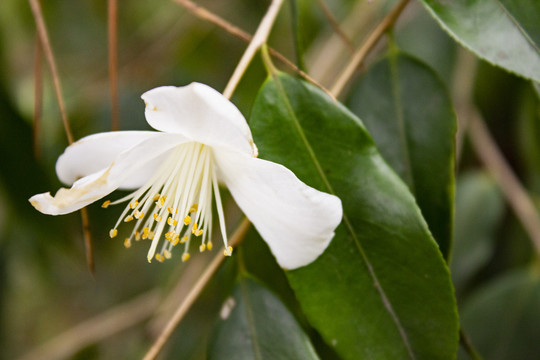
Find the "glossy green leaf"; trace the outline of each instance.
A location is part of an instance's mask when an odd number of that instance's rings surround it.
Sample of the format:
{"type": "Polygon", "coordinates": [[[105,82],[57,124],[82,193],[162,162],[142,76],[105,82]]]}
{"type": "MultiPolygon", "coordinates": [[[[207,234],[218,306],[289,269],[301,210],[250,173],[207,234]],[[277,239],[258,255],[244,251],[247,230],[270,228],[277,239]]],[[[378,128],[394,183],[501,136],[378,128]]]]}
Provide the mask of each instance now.
{"type": "Polygon", "coordinates": [[[453,293],[448,270],[435,242],[430,234],[413,197],[405,185],[384,161],[378,152],[373,141],[358,118],[341,105],[335,103],[317,88],[285,75],[281,75],[265,83],[252,109],[251,127],[262,158],[282,163],[293,171],[302,180],[313,187],[338,195],[343,202],[344,220],[327,250],[313,264],[286,273],[308,320],[344,359],[454,359],[457,346],[457,318],[453,293]]]}
{"type": "Polygon", "coordinates": [[[540,13],[540,2],[536,0],[472,0],[468,1],[422,0],[425,6],[447,32],[464,46],[486,61],[529,79],[540,81],[540,23],[537,18],[540,13]]]}
{"type": "Polygon", "coordinates": [[[538,327],[540,323],[540,274],[537,269],[517,271],[495,280],[490,284],[476,293],[469,301],[464,304],[462,316],[462,324],[467,334],[478,351],[485,359],[494,360],[519,359],[537,359],[540,353],[540,341],[538,341],[538,327]]]}
{"type": "Polygon", "coordinates": [[[495,243],[494,238],[497,227],[503,215],[504,203],[502,196],[493,178],[484,172],[472,172],[461,176],[458,180],[456,199],[456,216],[454,238],[454,247],[451,264],[451,271],[455,289],[459,293],[467,283],[488,260],[493,252],[495,243]]]}
{"type": "Polygon", "coordinates": [[[208,359],[262,360],[266,359],[270,360],[279,359],[312,360],[318,358],[307,336],[282,301],[260,284],[249,278],[242,276],[235,287],[232,297],[228,298],[223,305],[218,323],[209,346],[208,359]]]}
{"type": "Polygon", "coordinates": [[[451,249],[453,214],[455,142],[456,121],[449,96],[443,84],[431,69],[419,61],[393,50],[388,56],[377,63],[359,80],[353,89],[347,103],[350,109],[361,118],[378,146],[379,150],[387,162],[400,176],[415,196],[432,233],[445,257],[449,256],[451,249]]]}

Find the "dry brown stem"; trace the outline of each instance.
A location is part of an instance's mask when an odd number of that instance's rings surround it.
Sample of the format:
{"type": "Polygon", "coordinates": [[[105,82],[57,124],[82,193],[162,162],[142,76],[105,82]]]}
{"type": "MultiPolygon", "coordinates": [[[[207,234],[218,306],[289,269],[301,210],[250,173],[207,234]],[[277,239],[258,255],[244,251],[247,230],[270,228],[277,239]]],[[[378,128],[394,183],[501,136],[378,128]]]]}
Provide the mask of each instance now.
{"type": "MultiPolygon", "coordinates": [[[[172,0],[182,6],[201,19],[209,22],[219,27],[234,36],[246,42],[250,42],[252,40],[252,36],[248,33],[201,6],[196,4],[189,0],[172,0]]],[[[269,53],[275,58],[290,69],[306,80],[322,90],[335,101],[337,101],[330,91],[309,75],[300,69],[286,57],[275,49],[268,47],[269,53]]]]}
{"type": "Polygon", "coordinates": [[[328,21],[331,25],[334,31],[344,43],[352,55],[355,49],[352,42],[344,32],[336,19],[333,15],[331,11],[328,7],[324,0],[317,0],[319,5],[328,21]]]}
{"type": "Polygon", "coordinates": [[[354,54],[351,60],[331,88],[331,93],[338,97],[348,82],[352,77],[367,55],[386,31],[393,25],[409,1],[410,0],[401,0],[385,17],[377,26],[358,50],[354,54]]]}
{"type": "Polygon", "coordinates": [[[59,107],[65,132],[69,143],[73,143],[73,135],[72,135],[62,94],[61,85],[52,49],[50,44],[47,30],[45,24],[39,0],[29,0],[30,5],[35,19],[37,30],[45,56],[51,71],[56,97],[59,107]]]}
{"type": "Polygon", "coordinates": [[[119,130],[120,119],[119,112],[118,79],[118,62],[117,58],[118,50],[117,21],[118,21],[117,10],[117,0],[108,0],[108,55],[109,79],[111,98],[111,127],[113,131],[119,130]]]}
{"type": "MultiPolygon", "coordinates": [[[[176,311],[143,359],[144,360],[152,360],[156,358],[177,326],[187,312],[191,307],[213,275],[217,270],[226,257],[222,253],[218,253],[180,304],[176,311]]],[[[241,242],[249,229],[250,223],[248,219],[244,219],[229,240],[229,245],[235,247],[241,242]]]]}

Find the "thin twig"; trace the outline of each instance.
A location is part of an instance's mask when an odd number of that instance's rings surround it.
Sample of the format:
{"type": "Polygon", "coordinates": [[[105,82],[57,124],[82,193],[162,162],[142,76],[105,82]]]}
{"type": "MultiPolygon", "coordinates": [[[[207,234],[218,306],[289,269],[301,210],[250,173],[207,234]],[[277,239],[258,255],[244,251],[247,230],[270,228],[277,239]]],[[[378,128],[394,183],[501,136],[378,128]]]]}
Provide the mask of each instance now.
{"type": "Polygon", "coordinates": [[[83,322],[24,355],[18,360],[49,360],[70,358],[81,349],[91,344],[97,343],[136,324],[145,320],[153,314],[159,303],[160,298],[157,290],[152,290],[128,302],[119,305],[90,319],[83,322]]]}
{"type": "MultiPolygon", "coordinates": [[[[60,111],[64,128],[69,144],[73,143],[74,139],[70,128],[62,94],[60,79],[58,73],[55,60],[50,43],[41,8],[39,0],[29,0],[36,23],[37,30],[45,56],[49,65],[53,80],[56,97],[60,111]]],[[[81,214],[83,226],[83,234],[85,243],[87,262],[91,273],[94,274],[94,264],[92,256],[92,249],[89,229],[89,222],[87,213],[85,209],[81,209],[81,214]]]]}
{"type": "Polygon", "coordinates": [[[93,251],[91,237],[89,221],[87,208],[83,208],[79,211],[81,211],[81,215],[83,234],[85,249],[87,265],[90,271],[93,276],[95,275],[95,264],[93,255],[93,251]]]}
{"type": "Polygon", "coordinates": [[[53,80],[55,92],[61,115],[63,124],[68,141],[70,144],[74,141],[69,124],[67,114],[64,103],[62,93],[60,81],[56,65],[55,58],[54,58],[43,16],[39,0],[29,0],[30,5],[35,19],[37,30],[44,52],[47,61],[49,65],[53,80]]]}
{"type": "Polygon", "coordinates": [[[464,134],[468,133],[474,149],[481,160],[492,174],[514,212],[532,241],[536,251],[540,256],[540,217],[531,198],[505,159],[491,135],[481,115],[472,103],[475,76],[477,65],[476,57],[463,50],[459,55],[455,79],[453,86],[453,96],[456,107],[459,129],[456,140],[457,144],[458,154],[462,154],[460,150],[464,134]]]}
{"type": "MultiPolygon", "coordinates": [[[[332,84],[351,57],[350,53],[334,31],[329,32],[325,31],[315,38],[306,53],[306,59],[310,70],[310,74],[316,78],[320,82],[326,86],[332,84]]],[[[356,1],[355,5],[349,10],[344,20],[340,23],[340,27],[352,38],[365,39],[366,35],[377,25],[385,1],[368,2],[364,1],[356,1]]]]}
{"type": "Polygon", "coordinates": [[[198,17],[211,23],[223,29],[229,33],[245,41],[245,42],[249,42],[252,40],[252,36],[246,32],[203,7],[188,0],[172,0],[183,7],[198,17]]]}
{"type": "MultiPolygon", "coordinates": [[[[226,257],[222,253],[218,253],[192,288],[180,304],[176,311],[143,359],[144,360],[151,360],[155,359],[177,326],[204,288],[226,257]]],[[[234,247],[242,241],[249,228],[250,224],[249,220],[244,219],[229,240],[229,245],[234,247]]]]}
{"type": "Polygon", "coordinates": [[[352,42],[342,29],[335,17],[333,15],[331,11],[328,7],[324,0],[317,0],[319,5],[328,21],[331,25],[334,31],[342,40],[352,55],[355,49],[352,42]]]}
{"type": "Polygon", "coordinates": [[[42,48],[40,40],[38,36],[36,36],[34,62],[34,106],[33,137],[34,155],[37,160],[41,156],[40,137],[42,116],[43,94],[42,53],[42,48]]]}
{"type": "Polygon", "coordinates": [[[228,83],[223,93],[226,98],[230,99],[239,82],[257,51],[266,41],[283,2],[283,0],[273,0],[260,23],[252,39],[239,62],[228,83]]]}
{"type": "MultiPolygon", "coordinates": [[[[199,5],[196,4],[189,0],[172,0],[182,6],[196,16],[217,26],[234,36],[248,43],[252,40],[252,36],[248,33],[199,5]]],[[[271,55],[307,81],[318,87],[330,96],[335,101],[337,101],[330,91],[302,70],[282,54],[269,46],[268,50],[271,55]]]]}
{"type": "Polygon", "coordinates": [[[113,131],[119,130],[119,125],[120,121],[119,114],[118,78],[118,63],[117,58],[118,50],[117,23],[118,19],[117,14],[117,0],[108,0],[108,51],[109,55],[108,59],[109,73],[109,78],[111,97],[111,127],[113,131]]]}
{"type": "Polygon", "coordinates": [[[462,48],[458,50],[457,62],[452,83],[452,97],[456,111],[458,126],[456,137],[456,164],[458,165],[461,159],[464,139],[468,126],[468,119],[471,118],[471,100],[473,96],[476,72],[478,63],[477,58],[468,51],[462,48]]]}
{"type": "Polygon", "coordinates": [[[410,0],[401,0],[385,17],[378,25],[368,37],[361,47],[356,51],[352,58],[331,89],[331,93],[338,97],[359,66],[360,66],[368,53],[375,45],[388,28],[390,28],[398,18],[401,13],[409,1],[410,0]]]}
{"type": "Polygon", "coordinates": [[[507,200],[530,237],[537,252],[540,256],[540,219],[533,202],[527,192],[503,157],[480,115],[477,111],[471,111],[472,115],[468,123],[469,127],[468,132],[475,150],[482,161],[495,178],[507,200]]]}
{"type": "Polygon", "coordinates": [[[482,360],[482,358],[475,349],[470,340],[463,330],[464,329],[460,328],[459,333],[459,341],[460,343],[473,360],[482,360]]]}

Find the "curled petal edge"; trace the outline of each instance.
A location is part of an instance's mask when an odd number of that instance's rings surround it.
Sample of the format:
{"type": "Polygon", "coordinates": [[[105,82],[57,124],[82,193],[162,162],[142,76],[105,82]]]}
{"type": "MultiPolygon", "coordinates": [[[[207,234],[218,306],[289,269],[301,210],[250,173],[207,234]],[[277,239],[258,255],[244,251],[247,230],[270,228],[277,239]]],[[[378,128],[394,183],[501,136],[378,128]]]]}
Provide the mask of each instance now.
{"type": "Polygon", "coordinates": [[[307,265],[317,259],[328,246],[334,235],[334,231],[341,221],[343,213],[341,201],[338,197],[317,190],[303,183],[289,170],[283,166],[269,161],[216,150],[215,154],[222,178],[238,205],[254,225],[262,237],[266,241],[280,266],[286,269],[293,269],[307,265]]]}
{"type": "Polygon", "coordinates": [[[130,188],[126,184],[134,185],[132,178],[149,164],[159,164],[171,149],[178,145],[185,143],[186,139],[180,135],[172,134],[158,133],[159,135],[145,140],[131,148],[121,152],[109,166],[75,181],[70,189],[64,188],[59,189],[53,198],[49,192],[35,195],[28,200],[40,212],[51,215],[62,215],[78,210],[102,198],[119,188],[130,188]]]}

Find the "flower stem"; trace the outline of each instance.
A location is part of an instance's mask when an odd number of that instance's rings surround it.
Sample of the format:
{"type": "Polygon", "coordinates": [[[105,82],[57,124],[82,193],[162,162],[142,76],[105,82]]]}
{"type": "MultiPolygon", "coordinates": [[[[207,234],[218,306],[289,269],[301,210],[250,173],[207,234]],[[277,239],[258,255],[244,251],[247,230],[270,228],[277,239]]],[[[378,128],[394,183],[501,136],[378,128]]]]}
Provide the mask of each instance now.
{"type": "MultiPolygon", "coordinates": [[[[248,43],[254,38],[251,35],[243,30],[227,21],[203,7],[188,0],[172,0],[174,1],[201,19],[209,22],[217,26],[232,35],[248,43]]],[[[334,98],[326,88],[297,66],[282,54],[273,48],[268,46],[268,51],[271,56],[278,60],[284,65],[293,71],[307,81],[318,87],[324,91],[330,96],[334,98]]]]}
{"type": "Polygon", "coordinates": [[[224,91],[223,94],[226,98],[230,99],[239,82],[253,58],[257,50],[266,42],[272,27],[283,2],[283,0],[273,0],[267,12],[261,21],[258,28],[251,41],[239,62],[224,91]]]}
{"type": "MultiPolygon", "coordinates": [[[[219,251],[187,295],[180,304],[172,317],[154,343],[143,359],[144,360],[152,360],[156,358],[171,335],[174,330],[195,301],[204,288],[226,257],[219,251]]],[[[230,238],[229,245],[234,247],[241,243],[249,228],[250,224],[249,220],[246,217],[238,227],[235,232],[230,238]]]]}

